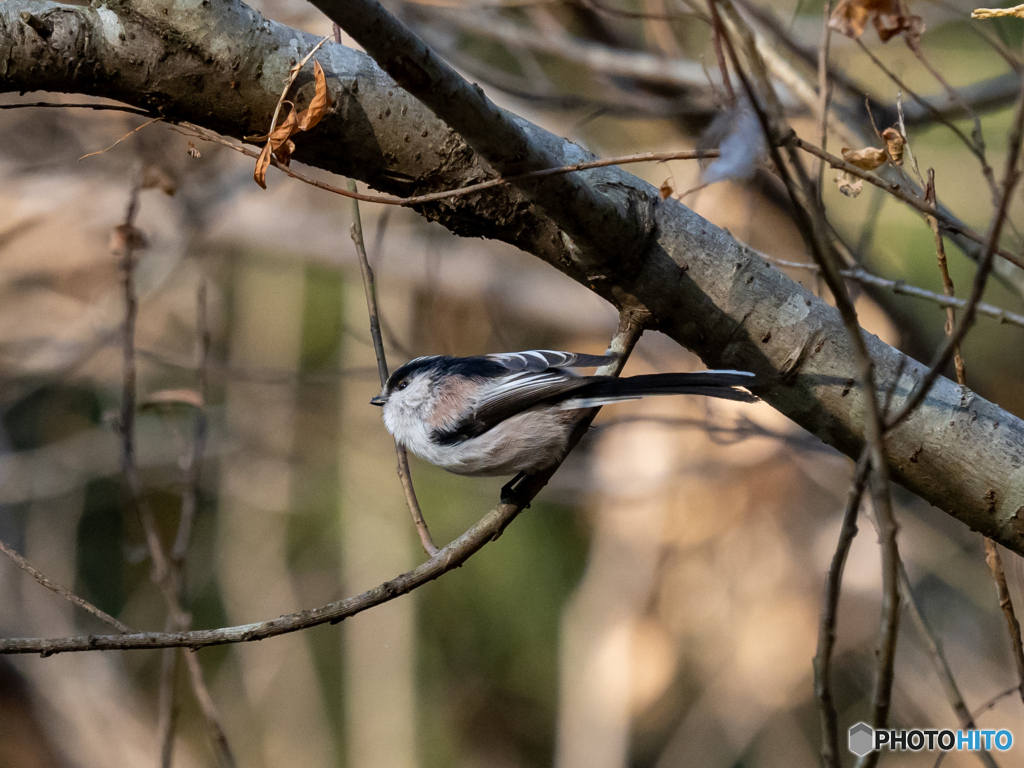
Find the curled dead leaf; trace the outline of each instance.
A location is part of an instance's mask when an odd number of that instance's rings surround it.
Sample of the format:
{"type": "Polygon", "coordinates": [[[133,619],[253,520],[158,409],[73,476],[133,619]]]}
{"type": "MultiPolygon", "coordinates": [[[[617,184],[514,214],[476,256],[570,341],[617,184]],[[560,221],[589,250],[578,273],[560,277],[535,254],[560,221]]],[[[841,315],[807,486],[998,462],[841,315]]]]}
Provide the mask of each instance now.
{"type": "Polygon", "coordinates": [[[898,166],[901,166],[903,162],[903,157],[906,140],[900,132],[895,128],[889,128],[882,132],[882,137],[886,143],[886,149],[893,163],[898,166]]]}
{"type": "Polygon", "coordinates": [[[131,251],[143,250],[148,246],[148,242],[144,234],[137,228],[133,226],[121,224],[113,227],[111,234],[110,245],[110,250],[113,254],[122,256],[131,251]]]}
{"type": "Polygon", "coordinates": [[[843,158],[848,162],[864,170],[873,170],[885,163],[888,158],[885,150],[872,147],[866,147],[859,150],[853,150],[845,147],[841,151],[843,158]]]}
{"type": "Polygon", "coordinates": [[[201,410],[204,406],[204,399],[200,392],[190,389],[167,389],[152,393],[140,402],[140,408],[145,409],[165,405],[187,405],[201,410]]]}
{"type": "Polygon", "coordinates": [[[829,20],[829,27],[851,38],[856,38],[862,35],[870,19],[883,43],[901,33],[906,33],[908,43],[914,45],[924,30],[924,23],[921,17],[909,14],[903,7],[901,0],[841,0],[832,13],[829,20]]]}
{"type": "Polygon", "coordinates": [[[326,76],[319,62],[314,61],[315,93],[309,105],[305,110],[298,111],[291,102],[282,102],[290,107],[287,118],[273,129],[270,134],[254,139],[267,142],[258,158],[254,171],[254,181],[266,190],[265,176],[273,155],[282,165],[287,165],[296,145],[289,139],[297,133],[310,130],[318,124],[330,108],[332,104],[327,86],[326,76]]]}
{"type": "Polygon", "coordinates": [[[839,191],[846,196],[851,198],[855,198],[862,192],[864,180],[853,177],[849,173],[842,171],[837,175],[836,180],[839,191]]]}
{"type": "Polygon", "coordinates": [[[1024,18],[1024,5],[1020,5],[1010,8],[978,8],[973,11],[971,17],[975,19],[985,19],[1011,16],[1012,17],[1024,18]]]}
{"type": "Polygon", "coordinates": [[[660,200],[665,200],[673,194],[674,190],[673,186],[670,183],[669,179],[666,179],[662,184],[659,189],[660,200]]]}

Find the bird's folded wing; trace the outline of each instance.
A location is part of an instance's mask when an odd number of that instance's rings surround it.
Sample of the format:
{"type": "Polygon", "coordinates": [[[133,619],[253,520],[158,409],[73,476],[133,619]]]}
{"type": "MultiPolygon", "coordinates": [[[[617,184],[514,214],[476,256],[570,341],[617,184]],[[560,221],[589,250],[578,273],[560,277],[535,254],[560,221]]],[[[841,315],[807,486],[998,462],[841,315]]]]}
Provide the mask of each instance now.
{"type": "Polygon", "coordinates": [[[575,391],[588,385],[594,379],[577,377],[563,371],[548,370],[537,373],[527,371],[506,377],[483,389],[475,403],[470,415],[461,420],[457,428],[435,431],[434,439],[443,444],[452,444],[483,434],[507,419],[529,409],[542,404],[554,404],[570,396],[575,391]]]}

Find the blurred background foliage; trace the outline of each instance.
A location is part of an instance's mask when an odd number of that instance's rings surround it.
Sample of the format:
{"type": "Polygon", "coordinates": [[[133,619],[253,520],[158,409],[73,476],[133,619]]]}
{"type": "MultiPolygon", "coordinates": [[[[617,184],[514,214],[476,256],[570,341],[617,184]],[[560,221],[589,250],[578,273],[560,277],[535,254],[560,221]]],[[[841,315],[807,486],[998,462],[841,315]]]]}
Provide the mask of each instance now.
{"type": "MultiPolygon", "coordinates": [[[[667,398],[609,409],[532,509],[463,567],[399,600],[342,623],[246,646],[205,648],[198,655],[239,766],[437,767],[800,766],[816,764],[819,740],[811,671],[823,578],[836,543],[851,464],[765,407],[667,398]]],[[[118,463],[123,303],[109,232],[122,220],[133,176],[143,166],[174,194],[145,190],[137,224],[150,242],[139,262],[138,394],[197,388],[197,286],[206,281],[211,351],[205,409],[210,426],[187,565],[186,607],[197,629],[245,623],[324,604],[373,586],[423,561],[394,471],[394,451],[369,399],[378,389],[360,280],[349,235],[350,204],[271,172],[268,192],[254,187],[249,160],[211,144],[190,157],[185,137],[156,124],[90,159],[143,121],[116,112],[0,110],[0,537],[45,572],[135,629],[161,629],[166,617],[118,463]]],[[[724,102],[708,26],[676,0],[622,0],[615,4],[430,1],[389,5],[508,108],[605,156],[694,146],[724,102]],[[631,75],[645,57],[653,75],[631,75]]],[[[407,210],[363,207],[392,367],[418,354],[469,354],[530,348],[602,351],[615,325],[615,313],[582,287],[501,243],[459,240],[407,210]]],[[[0,767],[145,765],[157,763],[158,652],[0,658],[0,767]]],[[[896,488],[901,548],[916,591],[971,708],[995,699],[981,727],[1020,729],[1021,702],[999,694],[1015,684],[1009,646],[978,536],[896,488]]],[[[995,41],[1019,60],[1023,37],[1019,21],[970,22],[968,5],[937,1],[912,4],[928,25],[921,44],[929,61],[957,88],[994,87],[978,107],[991,167],[1001,169],[1015,89],[997,87],[1011,70],[995,41]]],[[[931,231],[914,212],[869,188],[857,200],[841,196],[826,169],[824,195],[831,222],[862,264],[879,275],[942,292],[931,231]]],[[[881,570],[870,516],[865,516],[846,571],[835,672],[841,731],[869,714],[881,570]]],[[[748,182],[722,182],[684,197],[687,205],[757,249],[785,261],[808,261],[778,188],[761,172],[748,182]]],[[[137,427],[143,486],[166,544],[176,533],[195,413],[178,405],[140,409],[137,427]]],[[[913,113],[906,93],[911,144],[922,168],[935,167],[939,198],[977,231],[985,231],[993,204],[975,159],[949,130],[913,113]]],[[[0,563],[0,630],[6,636],[57,636],[105,631],[5,561],[0,563]]],[[[1023,414],[1021,328],[982,318],[964,346],[970,384],[1014,413],[1023,414]]],[[[502,481],[456,478],[413,460],[415,486],[437,542],[450,542],[495,504],[502,481]]],[[[903,619],[892,720],[896,727],[957,727],[918,630],[903,619]]],[[[926,361],[943,333],[944,313],[934,304],[872,289],[858,293],[862,322],[872,332],[926,361]]],[[[898,90],[851,40],[834,36],[831,61],[891,118],[898,90]]],[[[175,765],[216,765],[183,670],[178,670],[175,765]]],[[[898,38],[883,46],[870,31],[863,41],[908,86],[944,105],[941,87],[898,38]]],[[[797,43],[814,50],[821,40],[823,7],[810,1],[762,6],[797,43]]],[[[696,369],[700,362],[657,333],[644,337],[626,373],[696,369]]],[[[300,0],[269,0],[255,5],[266,16],[322,36],[331,25],[300,0]]],[[[680,195],[701,181],[697,163],[673,161],[629,168],[680,195]]],[[[1020,282],[992,282],[986,301],[1021,312],[1020,282]]],[[[781,88],[797,131],[814,141],[816,120],[781,88]]],[[[950,246],[950,272],[963,293],[975,266],[950,246]]],[[[796,281],[817,289],[813,271],[786,268],[796,281]]],[[[900,755],[899,764],[930,765],[935,755],[900,755]]],[[[1003,245],[1021,251],[1021,234],[1012,227],[1003,245]]],[[[793,66],[815,85],[815,73],[795,56],[793,66]]],[[[952,754],[945,765],[968,765],[975,757],[952,754]]],[[[1017,746],[999,764],[1021,764],[1017,746]]]]}

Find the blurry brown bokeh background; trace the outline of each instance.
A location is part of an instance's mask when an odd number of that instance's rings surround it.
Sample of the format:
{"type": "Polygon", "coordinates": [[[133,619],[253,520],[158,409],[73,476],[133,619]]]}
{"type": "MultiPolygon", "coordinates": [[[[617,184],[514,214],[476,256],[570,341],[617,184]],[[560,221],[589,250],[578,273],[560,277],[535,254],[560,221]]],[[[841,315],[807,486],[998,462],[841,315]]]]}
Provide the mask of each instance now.
{"type": "MultiPolygon", "coordinates": [[[[239,766],[438,767],[811,766],[820,745],[811,678],[823,579],[837,538],[852,465],[767,407],[667,397],[610,408],[531,509],[466,565],[407,596],[342,623],[253,644],[205,649],[198,654],[239,766]]],[[[0,110],[0,536],[45,572],[134,628],[162,628],[165,615],[119,470],[122,296],[109,233],[124,217],[134,173],[144,166],[175,194],[144,190],[137,225],[149,239],[137,269],[139,394],[196,387],[197,290],[208,281],[210,435],[188,570],[187,606],[197,629],[252,622],[329,602],[374,586],[424,560],[395,475],[393,447],[369,399],[379,388],[346,201],[270,172],[267,192],[253,185],[251,160],[200,141],[200,158],[190,157],[187,138],[158,123],[93,157],[144,120],[114,112],[0,110]]],[[[694,146],[721,103],[704,70],[718,72],[705,24],[605,15],[583,5],[391,4],[502,105],[605,156],[694,146]],[[600,50],[659,57],[693,80],[692,88],[633,80],[575,55],[570,38],[600,50]],[[510,25],[541,40],[532,47],[502,43],[510,25]]],[[[614,310],[568,278],[504,244],[456,238],[407,209],[362,206],[392,366],[420,354],[468,354],[542,347],[600,353],[615,327],[614,310]]],[[[0,658],[0,767],[155,765],[159,653],[137,652],[0,658]]],[[[901,550],[917,593],[971,708],[1014,685],[1013,663],[979,536],[896,487],[901,550]]],[[[931,232],[917,216],[873,190],[849,200],[828,179],[824,196],[832,222],[874,272],[941,292],[931,232]]],[[[877,541],[867,514],[846,569],[834,676],[841,731],[868,716],[881,591],[877,541]]],[[[803,244],[782,206],[758,183],[720,182],[685,198],[697,212],[776,259],[806,261],[803,244]]],[[[147,495],[167,540],[176,527],[194,416],[187,407],[161,407],[138,413],[139,461],[147,495]]],[[[969,6],[918,2],[928,59],[958,88],[1004,75],[1009,66],[963,17],[969,6]]],[[[0,631],[5,636],[61,636],[105,629],[0,559],[0,631]]],[[[984,231],[992,204],[976,163],[946,128],[916,127],[910,137],[920,164],[936,168],[939,196],[963,218],[984,231]]],[[[917,628],[904,616],[896,667],[893,727],[957,728],[917,628]]],[[[413,459],[413,477],[436,541],[454,539],[495,503],[502,480],[459,479],[413,459]]],[[[965,346],[969,381],[979,392],[1021,415],[1022,328],[981,320],[965,346]]],[[[865,327],[923,359],[941,336],[945,314],[935,305],[881,292],[857,300],[865,327]]],[[[182,672],[175,765],[216,764],[182,672]]],[[[880,102],[892,106],[897,90],[851,41],[836,36],[832,61],[880,102]]],[[[653,332],[643,338],[625,373],[699,369],[697,358],[653,332]]],[[[898,40],[882,47],[871,32],[864,41],[911,87],[931,96],[942,89],[898,40]]],[[[770,8],[797,39],[814,48],[821,36],[822,7],[810,1],[770,8]]],[[[701,182],[696,162],[673,161],[630,168],[648,181],[682,193],[701,182]]],[[[300,0],[256,3],[262,14],[321,36],[331,24],[300,0]]],[[[982,112],[992,166],[1001,167],[1010,100],[982,112]]],[[[1023,735],[1020,698],[1004,697],[979,722],[1023,735]]],[[[1007,19],[984,30],[1019,54],[1022,31],[1007,19]]],[[[620,6],[639,13],[687,12],[671,0],[645,0],[620,6]]],[[[1020,296],[996,282],[986,300],[1020,312],[1020,296]]],[[[953,279],[966,287],[974,266],[951,248],[953,279]]],[[[882,758],[894,764],[932,765],[934,753],[882,758]]],[[[794,126],[813,138],[814,116],[795,113],[794,126]]],[[[814,273],[793,268],[793,278],[815,287],[814,273]]],[[[967,754],[948,757],[948,767],[974,763],[967,754]]],[[[999,764],[1023,765],[1017,746],[999,764]]]]}

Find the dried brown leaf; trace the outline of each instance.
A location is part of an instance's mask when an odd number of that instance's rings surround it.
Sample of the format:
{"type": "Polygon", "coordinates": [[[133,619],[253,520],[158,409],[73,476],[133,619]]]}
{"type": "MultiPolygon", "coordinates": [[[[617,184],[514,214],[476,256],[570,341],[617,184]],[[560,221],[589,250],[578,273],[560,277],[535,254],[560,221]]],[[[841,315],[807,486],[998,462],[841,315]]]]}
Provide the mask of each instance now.
{"type": "Polygon", "coordinates": [[[193,159],[197,159],[201,158],[201,153],[193,142],[189,140],[188,145],[189,147],[187,151],[188,155],[193,159]]]}
{"type": "Polygon", "coordinates": [[[271,144],[267,143],[263,148],[257,160],[254,170],[254,181],[263,189],[267,188],[265,180],[267,170],[271,162],[271,144]]]}
{"type": "Polygon", "coordinates": [[[882,137],[886,142],[886,149],[894,164],[901,167],[903,161],[903,156],[906,140],[896,128],[889,128],[882,132],[882,137]]]}
{"type": "Polygon", "coordinates": [[[674,189],[668,178],[662,184],[659,189],[660,200],[665,200],[670,197],[674,193],[674,189]]]}
{"type": "Polygon", "coordinates": [[[204,399],[200,392],[190,389],[167,389],[152,393],[141,401],[140,407],[144,409],[164,405],[176,405],[181,404],[191,406],[200,409],[204,408],[204,399]]]}
{"type": "Polygon", "coordinates": [[[314,61],[314,68],[315,90],[314,96],[306,110],[301,113],[298,122],[298,131],[307,131],[317,125],[330,108],[332,104],[327,86],[325,74],[318,61],[314,61]]]}
{"type": "Polygon", "coordinates": [[[845,147],[841,151],[843,158],[848,162],[864,170],[873,170],[885,163],[888,158],[885,150],[873,147],[866,147],[862,149],[854,150],[845,147]]]}
{"type": "Polygon", "coordinates": [[[110,243],[110,252],[116,255],[123,255],[129,250],[134,251],[143,250],[148,246],[148,242],[144,234],[137,228],[131,225],[120,224],[112,228],[110,243]]]}
{"type": "Polygon", "coordinates": [[[282,165],[287,165],[296,146],[290,139],[297,133],[310,130],[317,125],[328,111],[332,104],[327,86],[326,76],[319,62],[314,61],[315,92],[312,100],[305,110],[299,111],[289,102],[283,102],[291,107],[288,117],[268,134],[254,140],[267,142],[257,161],[254,171],[254,181],[266,190],[265,175],[271,163],[271,153],[282,165]]]}
{"type": "Polygon", "coordinates": [[[846,196],[851,198],[855,198],[861,193],[863,186],[863,180],[853,177],[846,172],[840,172],[836,178],[839,191],[846,196]]]}
{"type": "Polygon", "coordinates": [[[862,36],[869,19],[873,24],[883,43],[903,32],[907,33],[908,42],[914,45],[924,30],[924,24],[922,18],[907,13],[900,0],[841,0],[829,18],[829,27],[851,38],[862,36]]]}

